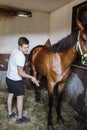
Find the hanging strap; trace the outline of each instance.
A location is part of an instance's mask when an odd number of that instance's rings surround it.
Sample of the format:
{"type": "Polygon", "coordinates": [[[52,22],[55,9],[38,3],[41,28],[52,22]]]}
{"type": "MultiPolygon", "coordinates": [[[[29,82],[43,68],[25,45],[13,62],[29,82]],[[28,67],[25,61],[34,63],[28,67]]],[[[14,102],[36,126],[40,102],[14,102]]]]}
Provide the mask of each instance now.
{"type": "Polygon", "coordinates": [[[79,50],[81,55],[81,63],[86,66],[87,66],[87,62],[85,61],[85,57],[87,57],[87,53],[83,54],[80,44],[79,39],[80,35],[80,31],[79,30],[77,41],[76,48],[77,52],[79,48],[79,50]]]}

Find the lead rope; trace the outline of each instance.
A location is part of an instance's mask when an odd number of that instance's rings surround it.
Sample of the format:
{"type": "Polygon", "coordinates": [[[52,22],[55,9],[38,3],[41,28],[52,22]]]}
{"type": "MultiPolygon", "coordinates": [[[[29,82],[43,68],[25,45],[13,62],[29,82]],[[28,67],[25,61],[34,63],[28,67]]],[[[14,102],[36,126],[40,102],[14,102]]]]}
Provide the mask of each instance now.
{"type": "Polygon", "coordinates": [[[86,66],[87,66],[87,62],[85,61],[85,57],[87,57],[87,53],[83,54],[79,41],[80,33],[80,32],[79,30],[77,41],[76,49],[78,52],[78,48],[81,54],[81,63],[86,66]]]}

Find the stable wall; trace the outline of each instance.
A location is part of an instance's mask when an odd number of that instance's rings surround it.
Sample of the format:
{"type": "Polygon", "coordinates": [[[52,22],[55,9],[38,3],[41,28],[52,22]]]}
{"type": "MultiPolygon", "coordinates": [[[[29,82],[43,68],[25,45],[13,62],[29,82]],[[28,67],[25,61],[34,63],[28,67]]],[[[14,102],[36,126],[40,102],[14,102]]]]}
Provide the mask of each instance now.
{"type": "Polygon", "coordinates": [[[48,37],[48,20],[49,14],[40,12],[32,12],[32,16],[31,18],[19,17],[6,18],[0,19],[0,53],[10,53],[16,46],[17,48],[17,43],[18,39],[20,36],[24,36],[28,38],[30,42],[30,49],[39,44],[43,44],[47,41],[48,37]]]}
{"type": "Polygon", "coordinates": [[[51,13],[49,19],[49,36],[52,43],[53,44],[57,42],[71,33],[72,19],[72,10],[73,6],[77,5],[87,0],[75,0],[58,9],[51,13]]]}
{"type": "Polygon", "coordinates": [[[10,53],[16,46],[17,48],[17,41],[20,36],[24,36],[28,38],[30,42],[30,50],[35,46],[39,44],[44,44],[49,37],[52,43],[52,44],[58,41],[63,38],[69,34],[70,34],[71,30],[72,18],[72,7],[80,3],[86,1],[84,0],[74,0],[68,4],[56,10],[49,14],[48,13],[36,12],[32,12],[32,16],[31,18],[15,17],[4,19],[0,19],[0,53],[10,53]]]}

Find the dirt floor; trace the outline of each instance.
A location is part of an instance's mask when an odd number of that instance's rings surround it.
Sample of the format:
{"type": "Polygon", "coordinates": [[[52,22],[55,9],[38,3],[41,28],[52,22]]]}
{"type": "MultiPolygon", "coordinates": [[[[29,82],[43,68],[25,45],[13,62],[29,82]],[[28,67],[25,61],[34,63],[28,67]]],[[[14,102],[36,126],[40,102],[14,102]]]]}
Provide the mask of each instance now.
{"type": "MultiPolygon", "coordinates": [[[[7,108],[6,104],[7,98],[7,90],[0,90],[0,130],[47,130],[47,121],[48,105],[48,99],[47,90],[41,90],[41,95],[42,95],[41,99],[41,103],[37,103],[35,102],[35,98],[34,91],[32,90],[26,90],[24,100],[24,109],[23,113],[25,117],[26,116],[30,117],[31,121],[28,123],[22,124],[20,125],[16,124],[16,117],[13,119],[9,119],[11,120],[6,119],[7,113],[7,108]]],[[[74,117],[75,113],[73,109],[67,102],[63,101],[62,104],[61,108],[63,117],[64,117],[65,121],[64,125],[59,125],[57,122],[56,117],[55,106],[54,104],[53,111],[53,122],[55,130],[87,130],[87,122],[80,122],[76,121],[74,117]]],[[[15,113],[16,111],[16,99],[14,99],[13,110],[15,113]]]]}

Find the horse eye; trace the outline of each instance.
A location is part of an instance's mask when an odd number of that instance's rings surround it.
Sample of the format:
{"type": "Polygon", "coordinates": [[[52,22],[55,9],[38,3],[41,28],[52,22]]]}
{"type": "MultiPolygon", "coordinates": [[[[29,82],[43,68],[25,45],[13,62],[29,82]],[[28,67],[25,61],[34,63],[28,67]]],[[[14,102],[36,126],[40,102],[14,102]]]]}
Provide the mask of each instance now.
{"type": "Polygon", "coordinates": [[[87,43],[87,39],[86,41],[83,37],[82,40],[82,42],[86,44],[87,43]]]}
{"type": "Polygon", "coordinates": [[[87,41],[87,40],[84,39],[82,40],[86,45],[87,41]]]}

